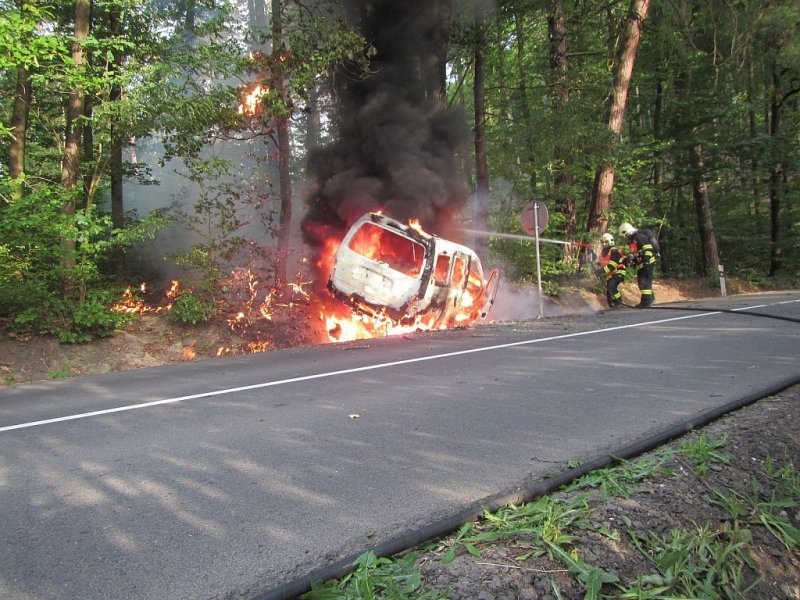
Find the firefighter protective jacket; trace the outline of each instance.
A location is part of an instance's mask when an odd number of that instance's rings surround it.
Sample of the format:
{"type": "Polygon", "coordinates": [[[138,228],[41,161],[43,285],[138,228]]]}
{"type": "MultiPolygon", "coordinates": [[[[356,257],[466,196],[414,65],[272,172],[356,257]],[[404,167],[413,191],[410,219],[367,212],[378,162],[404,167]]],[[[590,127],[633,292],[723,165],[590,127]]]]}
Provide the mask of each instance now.
{"type": "Polygon", "coordinates": [[[602,270],[607,280],[616,275],[622,275],[624,278],[625,272],[624,253],[618,246],[611,246],[609,247],[603,247],[598,258],[598,263],[602,270]]]}
{"type": "Polygon", "coordinates": [[[656,250],[652,244],[653,233],[649,230],[638,230],[627,238],[628,243],[631,253],[637,255],[637,262],[641,265],[654,265],[656,262],[656,250]]]}

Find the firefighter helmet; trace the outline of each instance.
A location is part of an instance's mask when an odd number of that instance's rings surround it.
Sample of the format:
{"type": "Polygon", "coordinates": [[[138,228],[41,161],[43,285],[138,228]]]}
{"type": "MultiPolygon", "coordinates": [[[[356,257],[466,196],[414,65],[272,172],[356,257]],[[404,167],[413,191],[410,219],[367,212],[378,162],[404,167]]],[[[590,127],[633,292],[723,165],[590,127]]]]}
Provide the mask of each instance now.
{"type": "Polygon", "coordinates": [[[601,240],[601,244],[605,247],[609,247],[614,245],[614,239],[611,233],[603,233],[600,239],[601,240]]]}
{"type": "Polygon", "coordinates": [[[627,237],[633,235],[638,230],[630,223],[626,222],[619,226],[619,235],[627,237]]]}

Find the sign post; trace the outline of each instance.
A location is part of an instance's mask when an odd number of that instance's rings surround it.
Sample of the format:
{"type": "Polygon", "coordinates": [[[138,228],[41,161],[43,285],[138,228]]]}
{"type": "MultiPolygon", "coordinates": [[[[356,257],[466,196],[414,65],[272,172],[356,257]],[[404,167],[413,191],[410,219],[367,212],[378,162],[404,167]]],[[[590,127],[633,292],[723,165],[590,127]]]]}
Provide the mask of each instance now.
{"type": "Polygon", "coordinates": [[[536,256],[537,280],[539,299],[539,318],[543,318],[543,297],[541,281],[540,244],[539,236],[547,226],[549,214],[546,205],[540,201],[534,200],[524,207],[520,216],[522,227],[527,234],[535,236],[536,256]]]}

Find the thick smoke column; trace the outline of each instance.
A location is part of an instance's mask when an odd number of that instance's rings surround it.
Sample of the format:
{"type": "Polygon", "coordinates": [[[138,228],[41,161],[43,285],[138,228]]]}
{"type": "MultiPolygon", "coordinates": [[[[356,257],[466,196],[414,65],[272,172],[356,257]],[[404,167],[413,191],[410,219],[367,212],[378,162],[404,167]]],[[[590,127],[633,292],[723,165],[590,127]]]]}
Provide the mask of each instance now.
{"type": "Polygon", "coordinates": [[[429,0],[422,2],[403,0],[346,0],[347,16],[377,51],[370,59],[370,74],[359,80],[343,75],[337,76],[339,105],[337,142],[312,152],[309,158],[309,171],[317,185],[308,199],[309,208],[303,224],[306,240],[314,245],[333,234],[340,238],[351,224],[364,213],[379,209],[388,215],[401,220],[417,217],[425,230],[444,235],[453,216],[465,203],[470,192],[458,162],[458,155],[469,139],[469,129],[464,111],[445,109],[442,90],[453,0],[429,0]]]}

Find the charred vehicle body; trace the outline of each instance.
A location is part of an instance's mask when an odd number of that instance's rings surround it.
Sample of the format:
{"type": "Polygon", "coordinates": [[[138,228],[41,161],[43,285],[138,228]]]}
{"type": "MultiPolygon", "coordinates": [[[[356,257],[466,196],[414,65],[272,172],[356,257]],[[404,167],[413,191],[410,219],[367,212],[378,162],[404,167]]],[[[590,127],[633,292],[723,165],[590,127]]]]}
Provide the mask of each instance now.
{"type": "Polygon", "coordinates": [[[348,304],[357,312],[378,316],[386,316],[400,323],[423,322],[434,329],[477,321],[485,317],[493,304],[499,282],[499,272],[493,269],[486,280],[477,254],[468,247],[428,234],[421,229],[377,213],[368,213],[355,222],[343,239],[336,252],[327,288],[334,297],[348,304]]]}

